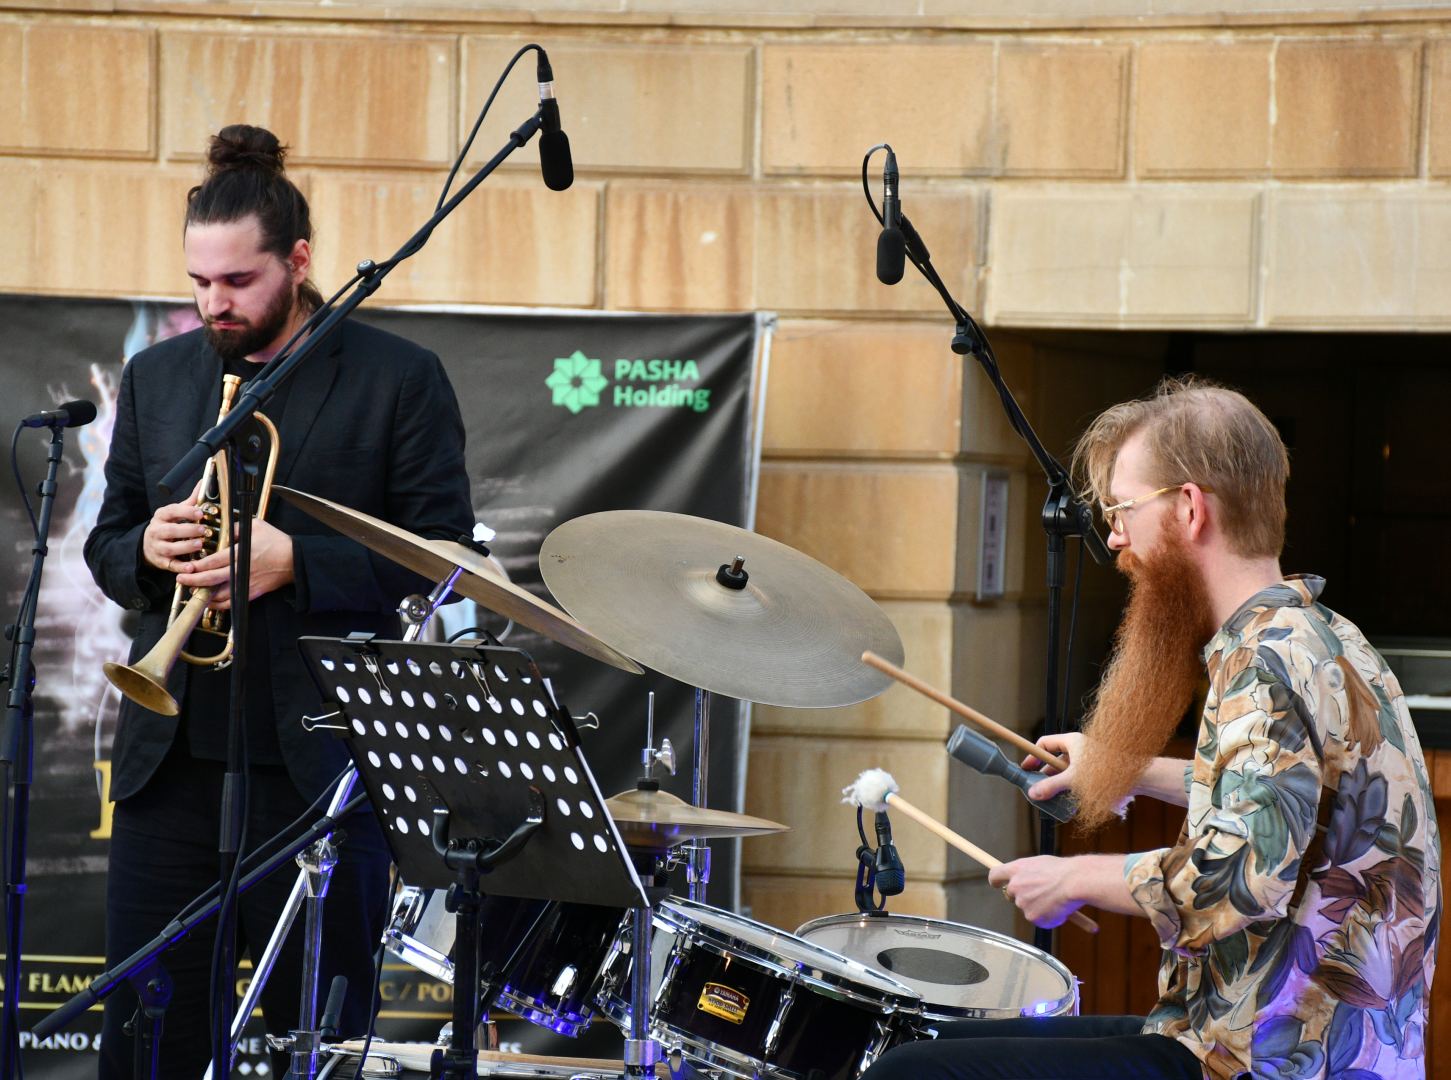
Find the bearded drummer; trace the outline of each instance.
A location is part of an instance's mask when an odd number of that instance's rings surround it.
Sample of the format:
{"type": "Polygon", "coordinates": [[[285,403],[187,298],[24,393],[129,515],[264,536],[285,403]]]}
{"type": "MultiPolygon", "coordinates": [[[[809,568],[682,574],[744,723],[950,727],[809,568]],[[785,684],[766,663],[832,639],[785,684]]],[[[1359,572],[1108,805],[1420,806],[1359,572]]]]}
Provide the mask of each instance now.
{"type": "Polygon", "coordinates": [[[1055,927],[1082,905],[1149,919],[1163,944],[1158,1002],[1147,1017],[1062,1017],[972,1021],[942,1025],[938,1040],[898,1047],[866,1072],[862,1080],[907,1080],[1296,1077],[1421,1078],[1440,910],[1439,838],[1426,764],[1397,679],[1355,625],[1318,602],[1324,579],[1281,574],[1288,455],[1276,428],[1245,396],[1200,380],[1166,380],[1151,397],[1114,406],[1093,422],[1074,452],[1075,469],[1100,504],[1131,593],[1113,654],[1083,732],[1044,737],[1039,746],[1068,758],[1069,768],[1034,785],[1036,799],[1071,790],[1079,808],[1078,825],[1090,833],[1124,812],[1132,797],[1149,796],[1188,809],[1179,837],[1171,847],[1125,855],[1023,858],[991,870],[989,878],[1036,926],[1055,927]],[[1160,756],[1207,669],[1209,688],[1191,761],[1160,756]]]}

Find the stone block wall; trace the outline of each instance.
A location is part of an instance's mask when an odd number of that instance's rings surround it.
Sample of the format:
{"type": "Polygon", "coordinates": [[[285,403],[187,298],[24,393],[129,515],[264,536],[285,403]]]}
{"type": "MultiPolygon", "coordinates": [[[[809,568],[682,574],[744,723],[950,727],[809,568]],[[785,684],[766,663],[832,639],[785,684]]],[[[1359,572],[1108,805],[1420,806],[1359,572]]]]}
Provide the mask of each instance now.
{"type": "MultiPolygon", "coordinates": [[[[879,601],[901,630],[912,671],[1024,731],[1036,721],[1044,619],[1038,478],[980,372],[947,351],[952,330],[933,291],[913,273],[892,289],[874,279],[877,225],[863,203],[858,170],[867,146],[890,140],[901,160],[903,201],[950,288],[991,327],[1006,377],[1058,450],[1096,406],[1146,389],[1156,361],[1015,334],[1044,329],[1442,329],[1451,323],[1451,27],[1443,4],[1203,3],[1192,0],[914,0],[897,13],[858,0],[542,0],[538,2],[341,0],[325,6],[288,0],[0,0],[0,290],[29,293],[186,295],[178,222],[208,134],[237,119],[269,125],[293,146],[291,165],[315,207],[319,285],[335,288],[360,258],[389,255],[425,217],[503,62],[526,39],[549,47],[578,179],[563,195],[542,187],[532,146],[481,188],[415,259],[389,278],[380,301],[565,306],[656,311],[771,309],[781,314],[767,399],[758,528],[843,571],[879,601]],[[1012,501],[1005,598],[974,601],[982,476],[1006,472],[1012,501]]],[[[786,927],[848,906],[855,831],[836,791],[868,765],[892,768],[913,800],[1006,858],[1028,842],[1023,809],[951,771],[939,743],[952,726],[947,713],[899,687],[862,706],[827,712],[757,709],[745,809],[795,826],[785,837],[745,844],[745,898],[759,916],[786,927]]],[[[896,908],[1008,928],[1007,913],[971,867],[910,826],[898,832],[912,885],[896,908]]],[[[530,61],[502,91],[469,156],[482,162],[534,108],[530,61]]]]}

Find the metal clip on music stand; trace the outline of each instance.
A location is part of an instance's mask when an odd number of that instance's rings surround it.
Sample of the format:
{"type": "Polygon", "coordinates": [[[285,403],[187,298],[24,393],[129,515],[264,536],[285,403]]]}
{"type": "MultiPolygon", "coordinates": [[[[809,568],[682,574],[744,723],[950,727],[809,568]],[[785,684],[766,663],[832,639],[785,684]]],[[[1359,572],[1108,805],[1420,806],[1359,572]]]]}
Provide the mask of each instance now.
{"type": "MultiPolygon", "coordinates": [[[[449,1046],[435,1053],[430,1075],[458,1080],[475,1077],[480,1004],[494,999],[498,971],[480,971],[478,911],[483,892],[505,896],[646,910],[649,900],[583,755],[573,721],[527,653],[499,646],[304,638],[298,642],[315,683],[346,723],[345,738],[403,880],[419,887],[448,890],[448,907],[456,916],[454,1010],[449,1046]]],[[[648,1016],[637,1012],[626,1054],[627,1076],[653,1074],[659,1048],[648,1038],[648,1016]]],[[[648,970],[639,973],[648,987],[648,970]]]]}

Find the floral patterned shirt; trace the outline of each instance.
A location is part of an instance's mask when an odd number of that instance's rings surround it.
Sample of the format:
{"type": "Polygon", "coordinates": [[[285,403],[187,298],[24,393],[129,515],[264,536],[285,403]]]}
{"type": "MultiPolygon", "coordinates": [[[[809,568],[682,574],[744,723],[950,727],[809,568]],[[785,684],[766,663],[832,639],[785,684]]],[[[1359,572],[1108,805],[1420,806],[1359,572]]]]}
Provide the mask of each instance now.
{"type": "Polygon", "coordinates": [[[1424,1044],[1440,912],[1440,846],[1425,761],[1397,679],[1356,627],[1316,601],[1325,581],[1303,576],[1255,594],[1211,639],[1205,653],[1210,684],[1191,773],[1187,819],[1174,846],[1125,858],[1126,881],[1165,945],[1159,980],[1160,997],[1143,1030],[1179,1039],[1201,1059],[1207,1078],[1424,1078],[1424,1044]]]}

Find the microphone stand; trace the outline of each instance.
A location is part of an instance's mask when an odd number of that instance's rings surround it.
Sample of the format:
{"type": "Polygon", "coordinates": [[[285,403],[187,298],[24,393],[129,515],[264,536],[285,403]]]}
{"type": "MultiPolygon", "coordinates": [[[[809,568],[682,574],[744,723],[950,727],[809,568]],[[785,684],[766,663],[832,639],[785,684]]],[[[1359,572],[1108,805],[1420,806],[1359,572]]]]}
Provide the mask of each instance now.
{"type": "Polygon", "coordinates": [[[32,547],[33,561],[17,623],[6,631],[12,643],[11,660],[0,679],[10,684],[3,727],[0,731],[0,764],[7,807],[4,841],[9,858],[4,867],[6,930],[2,1024],[0,1033],[0,1080],[8,1080],[19,1075],[19,1018],[24,900],[27,891],[26,870],[30,786],[33,781],[33,711],[34,669],[32,661],[36,613],[64,442],[64,426],[58,422],[51,426],[46,477],[39,488],[40,506],[36,538],[32,547]]]}
{"type": "MultiPolygon", "coordinates": [[[[996,391],[1011,425],[1024,441],[1047,479],[1048,493],[1039,518],[1047,537],[1048,639],[1046,657],[1044,735],[1059,734],[1062,729],[1059,692],[1061,653],[1061,598],[1065,582],[1066,542],[1069,536],[1078,536],[1095,562],[1105,566],[1112,562],[1112,555],[1094,527],[1091,510],[1075,496],[1067,469],[1046,449],[1002,377],[989,341],[969,312],[951,295],[931,262],[929,250],[905,214],[898,215],[908,258],[942,299],[957,326],[950,347],[955,354],[976,358],[996,391]]],[[[1057,849],[1056,820],[1040,812],[1039,854],[1055,854],[1057,849]]],[[[1034,945],[1051,954],[1052,930],[1035,928],[1034,945]]],[[[869,204],[880,220],[868,186],[866,169],[872,150],[863,161],[863,186],[869,204]]]]}
{"type": "Polygon", "coordinates": [[[241,396],[224,418],[202,435],[157,485],[163,497],[172,497],[204,463],[226,445],[234,449],[228,460],[243,462],[239,526],[232,596],[234,647],[227,771],[224,784],[220,857],[222,892],[218,926],[222,960],[217,1001],[213,1003],[213,1076],[228,1076],[230,1035],[235,958],[231,915],[235,906],[235,866],[242,824],[241,797],[246,781],[239,764],[242,759],[242,712],[244,707],[251,542],[250,506],[255,495],[256,464],[244,464],[258,441],[257,435],[239,436],[239,432],[272,397],[277,387],[325,342],[333,329],[380,287],[384,278],[400,263],[424,247],[435,228],[509,156],[543,127],[547,108],[543,106],[510,134],[504,146],[409,238],[392,257],[380,265],[368,259],[358,265],[355,288],[338,302],[325,304],[311,315],[297,335],[311,331],[294,349],[285,349],[250,380],[241,396]]]}

